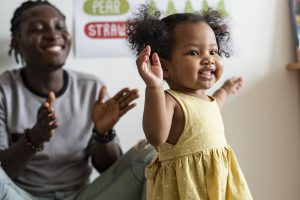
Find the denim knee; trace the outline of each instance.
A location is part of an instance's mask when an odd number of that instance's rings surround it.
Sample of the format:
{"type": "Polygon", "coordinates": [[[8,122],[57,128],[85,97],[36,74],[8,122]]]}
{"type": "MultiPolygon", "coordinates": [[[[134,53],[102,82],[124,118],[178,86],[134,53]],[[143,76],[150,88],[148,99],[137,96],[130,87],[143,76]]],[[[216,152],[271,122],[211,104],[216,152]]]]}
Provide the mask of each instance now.
{"type": "Polygon", "coordinates": [[[147,166],[153,159],[156,153],[155,149],[153,147],[141,150],[144,152],[139,152],[145,156],[138,158],[140,159],[134,160],[132,161],[130,165],[130,169],[132,173],[139,181],[144,182],[145,180],[145,169],[147,166]]]}
{"type": "Polygon", "coordinates": [[[142,161],[136,161],[131,165],[130,170],[132,174],[138,181],[143,182],[145,181],[145,169],[148,164],[146,162],[142,161]]]}
{"type": "Polygon", "coordinates": [[[148,164],[151,162],[156,154],[156,149],[155,151],[154,147],[144,140],[143,140],[139,142],[134,148],[136,152],[135,154],[136,154],[138,158],[137,160],[141,161],[148,164]]]}
{"type": "Polygon", "coordinates": [[[0,199],[3,200],[9,200],[9,198],[7,196],[8,187],[6,186],[10,183],[8,183],[0,177],[0,199]]]}

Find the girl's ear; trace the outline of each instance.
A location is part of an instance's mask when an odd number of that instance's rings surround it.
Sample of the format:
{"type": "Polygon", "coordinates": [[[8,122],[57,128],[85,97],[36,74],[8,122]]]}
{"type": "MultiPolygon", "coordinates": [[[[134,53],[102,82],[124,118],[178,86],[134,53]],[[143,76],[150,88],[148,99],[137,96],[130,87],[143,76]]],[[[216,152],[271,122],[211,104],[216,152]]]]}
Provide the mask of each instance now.
{"type": "Polygon", "coordinates": [[[169,78],[170,73],[169,72],[169,65],[170,67],[169,61],[163,58],[160,58],[162,70],[163,70],[163,77],[165,80],[169,78]]]}

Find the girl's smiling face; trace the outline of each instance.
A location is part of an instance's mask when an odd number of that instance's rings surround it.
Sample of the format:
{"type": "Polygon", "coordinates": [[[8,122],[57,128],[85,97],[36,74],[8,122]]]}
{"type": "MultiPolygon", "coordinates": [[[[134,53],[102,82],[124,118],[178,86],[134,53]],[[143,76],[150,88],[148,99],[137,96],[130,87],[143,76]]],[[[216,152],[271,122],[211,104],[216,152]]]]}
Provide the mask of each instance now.
{"type": "Polygon", "coordinates": [[[178,91],[189,93],[198,93],[206,90],[213,86],[221,76],[223,71],[223,65],[221,57],[220,57],[217,43],[215,35],[211,27],[204,22],[188,22],[176,25],[173,31],[173,39],[174,43],[172,48],[170,60],[162,59],[164,71],[164,77],[171,89],[174,89],[178,91]]]}

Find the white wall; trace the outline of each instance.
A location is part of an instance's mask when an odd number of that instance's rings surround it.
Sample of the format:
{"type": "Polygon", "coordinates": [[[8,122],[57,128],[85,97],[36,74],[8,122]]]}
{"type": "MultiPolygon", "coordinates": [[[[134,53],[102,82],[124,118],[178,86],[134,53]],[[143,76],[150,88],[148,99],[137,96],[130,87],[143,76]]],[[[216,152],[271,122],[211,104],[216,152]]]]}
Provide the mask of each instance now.
{"type": "MultiPolygon", "coordinates": [[[[243,90],[229,99],[223,111],[224,120],[228,142],[233,148],[250,186],[254,199],[259,200],[298,200],[300,195],[299,187],[300,183],[300,111],[298,71],[285,71],[286,64],[295,59],[287,0],[266,0],[236,1],[232,0],[233,24],[233,31],[236,53],[234,57],[226,61],[225,73],[217,88],[225,79],[235,75],[242,75],[245,82],[243,90]]],[[[141,123],[143,104],[144,85],[138,75],[134,62],[134,58],[110,59],[75,59],[71,54],[66,67],[98,75],[108,84],[110,94],[113,94],[124,86],[136,87],[140,89],[141,98],[137,101],[138,105],[135,109],[122,118],[117,127],[122,143],[123,148],[127,150],[139,139],[143,138],[141,123]]],[[[22,1],[16,0],[4,1],[0,1],[1,24],[0,35],[0,71],[16,67],[13,59],[7,56],[9,41],[9,35],[10,19],[14,10],[22,1]]],[[[71,0],[52,0],[67,16],[69,27],[72,31],[72,9],[73,4],[71,0]]]]}

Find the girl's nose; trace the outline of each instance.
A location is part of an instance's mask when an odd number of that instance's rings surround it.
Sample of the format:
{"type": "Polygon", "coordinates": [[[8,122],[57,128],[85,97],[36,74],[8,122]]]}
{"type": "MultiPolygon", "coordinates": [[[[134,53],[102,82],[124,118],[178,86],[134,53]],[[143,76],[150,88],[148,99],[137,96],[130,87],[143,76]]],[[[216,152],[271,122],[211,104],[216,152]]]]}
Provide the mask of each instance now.
{"type": "Polygon", "coordinates": [[[201,64],[204,65],[209,65],[214,64],[214,60],[212,56],[210,55],[205,56],[201,61],[201,64]]]}

